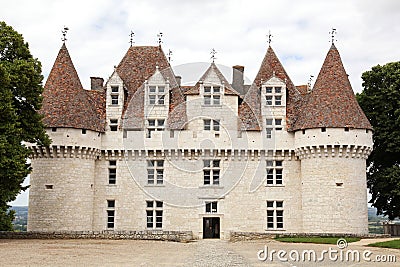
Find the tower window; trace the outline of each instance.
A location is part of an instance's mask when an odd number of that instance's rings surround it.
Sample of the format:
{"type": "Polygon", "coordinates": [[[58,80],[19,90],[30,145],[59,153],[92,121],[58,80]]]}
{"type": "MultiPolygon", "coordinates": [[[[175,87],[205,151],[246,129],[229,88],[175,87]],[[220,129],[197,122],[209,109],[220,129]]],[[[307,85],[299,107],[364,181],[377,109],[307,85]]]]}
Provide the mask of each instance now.
{"type": "Polygon", "coordinates": [[[205,119],[204,121],[203,119],[204,126],[204,130],[207,131],[212,131],[210,130],[216,131],[220,131],[220,124],[219,120],[217,120],[205,119]]]}
{"type": "Polygon", "coordinates": [[[109,169],[108,182],[110,184],[116,184],[117,172],[116,166],[116,162],[115,160],[111,160],[110,162],[109,160],[109,166],[108,171],[109,169]]]}
{"type": "Polygon", "coordinates": [[[265,88],[265,102],[267,106],[281,106],[282,104],[282,100],[283,88],[280,86],[271,87],[273,86],[268,86],[266,87],[265,88]]]}
{"type": "Polygon", "coordinates": [[[282,119],[278,118],[272,119],[274,118],[267,118],[266,121],[266,137],[267,139],[271,139],[272,138],[272,134],[274,130],[276,131],[280,131],[284,128],[281,127],[283,126],[282,123],[283,123],[282,119]]]}
{"type": "Polygon", "coordinates": [[[107,215],[107,228],[111,228],[110,229],[114,228],[115,224],[115,200],[107,200],[107,211],[106,209],[107,215]]]}
{"type": "Polygon", "coordinates": [[[110,119],[110,126],[109,124],[110,128],[110,131],[117,131],[118,129],[118,119],[110,119]]]}
{"type": "Polygon", "coordinates": [[[322,127],[321,130],[321,132],[326,132],[326,127],[322,127]]]}

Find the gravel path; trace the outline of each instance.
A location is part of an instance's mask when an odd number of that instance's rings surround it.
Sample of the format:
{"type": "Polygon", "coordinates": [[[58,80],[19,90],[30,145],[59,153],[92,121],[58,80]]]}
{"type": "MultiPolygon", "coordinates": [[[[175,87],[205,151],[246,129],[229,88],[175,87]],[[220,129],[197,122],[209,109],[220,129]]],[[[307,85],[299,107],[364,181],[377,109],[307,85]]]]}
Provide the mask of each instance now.
{"type": "Polygon", "coordinates": [[[217,240],[209,240],[199,240],[197,246],[193,262],[188,264],[188,266],[200,267],[211,266],[220,267],[233,266],[250,266],[249,264],[242,256],[231,250],[227,246],[227,241],[217,240]]]}

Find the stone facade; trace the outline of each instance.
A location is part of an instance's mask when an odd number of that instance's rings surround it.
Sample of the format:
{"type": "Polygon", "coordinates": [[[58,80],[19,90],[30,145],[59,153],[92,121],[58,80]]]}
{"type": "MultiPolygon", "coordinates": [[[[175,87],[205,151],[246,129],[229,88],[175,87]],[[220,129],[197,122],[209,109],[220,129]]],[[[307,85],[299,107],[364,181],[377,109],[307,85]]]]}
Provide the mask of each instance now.
{"type": "MultiPolygon", "coordinates": [[[[296,89],[283,75],[287,75],[270,47],[262,64],[275,63],[270,66],[261,66],[257,80],[248,93],[259,100],[252,102],[233,89],[213,63],[197,84],[190,88],[180,88],[170,67],[165,67],[161,48],[137,48],[150,53],[146,74],[135,74],[143,68],[134,69],[137,51],[132,47],[102,89],[95,87],[99,94],[103,92],[104,110],[99,111],[99,118],[106,118],[103,126],[81,127],[82,119],[77,126],[48,125],[47,132],[53,141],[50,148],[32,145],[32,167],[28,231],[108,231],[115,232],[168,231],[192,233],[194,238],[220,237],[226,239],[232,238],[231,233],[253,233],[260,236],[294,233],[334,233],[367,234],[366,159],[372,149],[372,129],[364,122],[360,128],[353,124],[349,128],[340,121],[333,127],[321,125],[293,130],[288,127],[287,103],[291,103],[290,123],[294,125],[296,106],[301,100],[291,98],[296,89]],[[254,119],[259,130],[242,128],[254,119]],[[247,111],[255,103],[259,103],[253,115],[247,111]],[[137,75],[137,80],[128,75],[137,75]]],[[[68,56],[62,63],[73,68],[72,61],[68,63],[69,51],[64,51],[68,56]]],[[[51,95],[52,88],[45,86],[46,95],[51,95]]],[[[53,74],[52,83],[58,79],[53,74]]],[[[147,55],[140,54],[140,61],[147,55]]]]}

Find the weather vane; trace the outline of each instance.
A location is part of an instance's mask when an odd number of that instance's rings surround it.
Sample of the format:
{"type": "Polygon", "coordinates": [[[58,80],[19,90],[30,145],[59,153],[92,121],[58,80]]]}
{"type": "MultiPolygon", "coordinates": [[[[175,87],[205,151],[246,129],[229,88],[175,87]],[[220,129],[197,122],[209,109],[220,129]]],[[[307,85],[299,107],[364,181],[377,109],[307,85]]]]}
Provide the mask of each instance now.
{"type": "Polygon", "coordinates": [[[267,34],[269,46],[271,44],[273,35],[272,36],[271,32],[270,30],[268,36],[267,34]]]}
{"type": "Polygon", "coordinates": [[[161,46],[163,33],[161,32],[158,33],[160,34],[157,34],[159,46],[161,46]]]}
{"type": "Polygon", "coordinates": [[[310,76],[307,86],[308,86],[308,91],[311,91],[311,87],[312,81],[314,77],[315,76],[311,75],[310,76]]]}
{"type": "Polygon", "coordinates": [[[334,44],[334,42],[338,40],[335,40],[335,36],[337,33],[336,29],[334,28],[333,27],[331,32],[328,33],[331,35],[331,43],[334,44]]]}
{"type": "Polygon", "coordinates": [[[63,38],[62,36],[61,40],[63,41],[64,44],[67,39],[66,37],[67,31],[70,29],[67,27],[65,25],[62,31],[63,38]]]}
{"type": "Polygon", "coordinates": [[[215,54],[217,53],[215,49],[213,48],[210,53],[211,55],[212,62],[214,63],[215,59],[216,59],[215,54]]]}
{"type": "Polygon", "coordinates": [[[129,35],[130,37],[130,46],[132,47],[135,42],[133,40],[134,35],[135,35],[133,31],[131,31],[129,35]]]}
{"type": "Polygon", "coordinates": [[[167,56],[168,54],[168,62],[171,62],[171,58],[172,54],[173,54],[171,50],[169,49],[167,56]]]}

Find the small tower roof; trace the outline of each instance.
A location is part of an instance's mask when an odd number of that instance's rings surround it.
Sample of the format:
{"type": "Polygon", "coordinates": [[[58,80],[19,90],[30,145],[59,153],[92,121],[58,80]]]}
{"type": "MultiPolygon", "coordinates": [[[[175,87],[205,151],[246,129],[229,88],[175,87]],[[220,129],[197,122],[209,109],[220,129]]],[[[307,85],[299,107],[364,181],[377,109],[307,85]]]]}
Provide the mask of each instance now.
{"type": "Polygon", "coordinates": [[[307,96],[303,104],[299,117],[294,126],[294,130],[323,127],[342,128],[346,127],[364,129],[372,129],[371,125],[364,113],[358,104],[342,62],[340,54],[333,43],[328,52],[312,91],[307,96]]]}
{"type": "Polygon", "coordinates": [[[240,116],[245,126],[244,129],[251,130],[261,130],[261,97],[260,90],[262,83],[267,81],[274,76],[280,79],[286,83],[286,87],[288,91],[287,105],[286,109],[288,130],[290,130],[296,118],[296,116],[301,97],[285,70],[271,46],[269,46],[255,79],[249,90],[245,96],[244,101],[239,109],[240,116]]]}
{"type": "Polygon", "coordinates": [[[63,43],[46,82],[43,93],[43,104],[40,113],[44,115],[44,124],[48,127],[66,127],[71,128],[86,129],[103,132],[105,125],[105,97],[104,92],[84,90],[72,61],[65,43],[63,43]]]}

